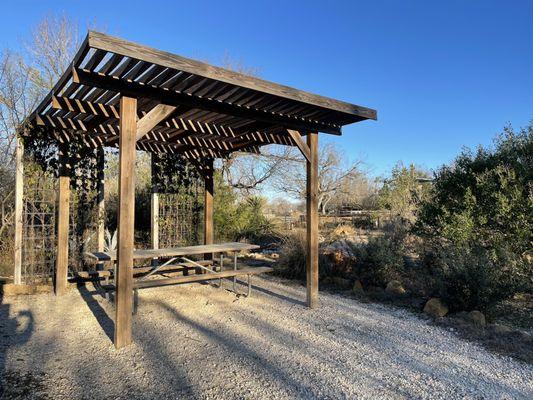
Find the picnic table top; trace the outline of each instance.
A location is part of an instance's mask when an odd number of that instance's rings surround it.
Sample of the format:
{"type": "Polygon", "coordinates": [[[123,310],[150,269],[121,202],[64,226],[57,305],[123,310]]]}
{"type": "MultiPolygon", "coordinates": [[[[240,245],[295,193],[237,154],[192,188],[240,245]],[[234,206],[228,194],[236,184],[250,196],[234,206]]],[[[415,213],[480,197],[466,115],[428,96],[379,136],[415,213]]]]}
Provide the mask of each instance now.
{"type": "MultiPolygon", "coordinates": [[[[216,253],[257,249],[261,246],[251,244],[235,242],[230,242],[226,243],[179,247],[155,249],[151,249],[133,250],[133,259],[145,259],[171,257],[209,253],[216,253]]],[[[100,252],[86,252],[85,256],[89,258],[100,262],[107,261],[113,261],[117,258],[115,249],[114,251],[100,252]]]]}

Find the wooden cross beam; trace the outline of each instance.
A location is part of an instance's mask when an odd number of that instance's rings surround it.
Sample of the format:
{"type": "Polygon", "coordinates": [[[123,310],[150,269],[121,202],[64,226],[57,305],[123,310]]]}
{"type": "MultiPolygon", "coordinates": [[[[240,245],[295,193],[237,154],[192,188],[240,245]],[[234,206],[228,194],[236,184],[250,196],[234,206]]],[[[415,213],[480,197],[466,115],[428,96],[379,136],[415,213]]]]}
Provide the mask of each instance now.
{"type": "Polygon", "coordinates": [[[137,133],[136,140],[139,140],[155,127],[159,123],[170,116],[176,109],[177,107],[163,104],[158,104],[151,110],[147,114],[137,121],[137,133]]]}
{"type": "Polygon", "coordinates": [[[177,91],[147,85],[143,85],[135,81],[129,81],[115,78],[79,68],[72,68],[72,78],[74,83],[92,86],[125,94],[140,98],[147,98],[159,101],[164,101],[168,104],[179,106],[183,105],[194,108],[215,112],[221,114],[233,116],[271,123],[271,124],[285,126],[292,129],[307,131],[319,131],[339,135],[341,134],[341,126],[340,126],[283,115],[251,108],[241,107],[207,98],[202,98],[193,96],[177,91]]]}
{"type": "Polygon", "coordinates": [[[308,162],[311,162],[311,154],[309,146],[304,141],[299,132],[294,130],[288,129],[287,130],[288,133],[302,153],[308,162]]]}

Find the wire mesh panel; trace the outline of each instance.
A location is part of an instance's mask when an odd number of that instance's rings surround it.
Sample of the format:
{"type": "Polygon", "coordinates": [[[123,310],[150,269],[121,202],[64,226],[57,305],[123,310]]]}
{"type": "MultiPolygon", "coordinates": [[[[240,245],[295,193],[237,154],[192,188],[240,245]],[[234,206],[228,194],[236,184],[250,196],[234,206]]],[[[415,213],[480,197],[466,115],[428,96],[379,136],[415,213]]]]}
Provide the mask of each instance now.
{"type": "Polygon", "coordinates": [[[56,192],[53,180],[49,177],[45,176],[40,179],[36,179],[28,180],[25,190],[24,198],[23,221],[22,260],[22,278],[25,283],[33,283],[44,280],[52,276],[54,269],[56,242],[55,226],[56,216],[56,192]]]}
{"type": "Polygon", "coordinates": [[[201,188],[197,184],[187,193],[159,193],[159,243],[160,247],[168,247],[200,244],[203,235],[203,205],[198,197],[203,197],[203,188],[201,188]]]}

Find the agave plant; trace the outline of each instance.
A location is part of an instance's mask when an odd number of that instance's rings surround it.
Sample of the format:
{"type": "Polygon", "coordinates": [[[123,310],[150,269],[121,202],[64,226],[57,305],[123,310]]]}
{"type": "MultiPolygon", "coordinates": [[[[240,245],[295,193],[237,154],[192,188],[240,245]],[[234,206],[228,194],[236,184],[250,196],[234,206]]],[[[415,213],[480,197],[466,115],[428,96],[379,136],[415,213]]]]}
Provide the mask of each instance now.
{"type": "Polygon", "coordinates": [[[105,242],[104,247],[105,251],[109,251],[116,250],[117,244],[117,230],[114,231],[113,234],[107,229],[105,231],[105,242]]]}

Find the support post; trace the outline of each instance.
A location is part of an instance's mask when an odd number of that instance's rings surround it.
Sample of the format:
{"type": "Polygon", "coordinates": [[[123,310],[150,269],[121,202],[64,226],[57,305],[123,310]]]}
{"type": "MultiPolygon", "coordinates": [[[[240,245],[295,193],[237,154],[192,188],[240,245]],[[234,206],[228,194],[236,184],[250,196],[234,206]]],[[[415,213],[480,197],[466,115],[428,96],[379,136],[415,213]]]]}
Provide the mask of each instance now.
{"type": "MultiPolygon", "coordinates": [[[[205,160],[205,171],[204,180],[205,184],[204,197],[204,245],[208,245],[213,244],[214,236],[213,211],[214,180],[213,163],[213,159],[205,160]]],[[[203,255],[205,260],[209,260],[213,259],[213,253],[207,253],[203,255]]]]}
{"type": "Polygon", "coordinates": [[[118,221],[117,263],[116,284],[116,309],[114,339],[116,349],[129,345],[132,340],[133,272],[134,219],[134,184],[134,164],[135,160],[137,113],[137,99],[123,96],[120,100],[119,164],[119,198],[118,221]]]}
{"type": "Polygon", "coordinates": [[[97,148],[97,200],[98,216],[97,239],[98,252],[103,252],[105,245],[105,177],[104,173],[105,163],[105,152],[103,147],[97,148]]]}
{"type": "Polygon", "coordinates": [[[23,158],[24,148],[21,139],[17,137],[16,142],[16,160],[15,193],[15,232],[14,255],[14,284],[18,285],[22,283],[22,245],[23,223],[23,197],[24,181],[23,158]]]}
{"type": "Polygon", "coordinates": [[[306,267],[307,289],[307,307],[314,308],[318,306],[318,192],[318,133],[309,133],[307,136],[307,142],[310,152],[310,159],[306,162],[307,184],[307,194],[306,198],[307,212],[307,254],[306,267]]]}
{"type": "Polygon", "coordinates": [[[159,187],[154,181],[155,163],[154,156],[152,153],[151,160],[151,170],[152,180],[151,185],[152,189],[151,198],[151,244],[153,249],[159,249],[159,187]]]}
{"type": "Polygon", "coordinates": [[[68,145],[64,143],[59,146],[59,195],[57,219],[57,251],[56,264],[55,287],[55,293],[59,296],[65,294],[67,287],[67,281],[69,254],[69,230],[70,186],[70,169],[71,167],[68,152],[68,145]]]}

